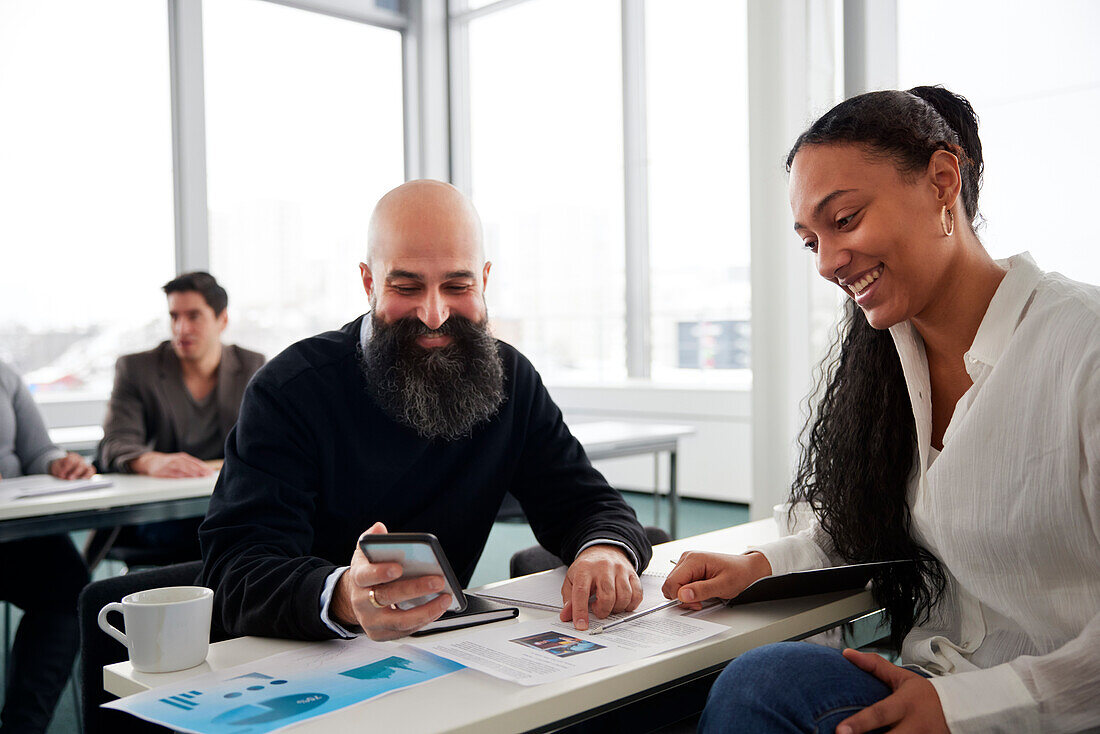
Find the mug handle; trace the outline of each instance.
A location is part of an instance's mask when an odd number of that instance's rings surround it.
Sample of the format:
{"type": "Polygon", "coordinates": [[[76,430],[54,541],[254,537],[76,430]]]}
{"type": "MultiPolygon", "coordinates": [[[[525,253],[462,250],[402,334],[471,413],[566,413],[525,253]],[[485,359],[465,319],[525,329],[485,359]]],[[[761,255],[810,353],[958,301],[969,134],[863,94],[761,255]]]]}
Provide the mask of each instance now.
{"type": "Polygon", "coordinates": [[[123,605],[118,602],[111,602],[104,606],[98,613],[97,621],[100,628],[109,635],[128,648],[127,636],[107,621],[107,614],[112,611],[123,612],[123,605]]]}

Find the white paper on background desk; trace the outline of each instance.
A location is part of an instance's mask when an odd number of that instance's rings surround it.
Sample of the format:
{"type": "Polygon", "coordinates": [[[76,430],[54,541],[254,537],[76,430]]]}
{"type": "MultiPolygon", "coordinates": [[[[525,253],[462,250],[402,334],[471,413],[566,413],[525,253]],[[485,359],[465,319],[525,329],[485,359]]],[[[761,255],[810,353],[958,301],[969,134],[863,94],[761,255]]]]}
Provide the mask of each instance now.
{"type": "Polygon", "coordinates": [[[415,647],[502,679],[529,686],[556,681],[609,666],[641,659],[705,639],[728,630],[728,626],[686,616],[681,608],[670,608],[624,624],[596,636],[575,630],[571,624],[553,620],[531,621],[513,625],[497,625],[469,633],[460,637],[411,643],[415,647]]]}
{"type": "Polygon", "coordinates": [[[162,686],[105,704],[106,708],[116,709],[178,731],[205,734],[263,734],[308,719],[455,672],[464,666],[398,643],[377,643],[363,637],[352,640],[333,640],[318,643],[223,670],[201,674],[177,684],[162,686]]]}
{"type": "Polygon", "coordinates": [[[44,475],[29,475],[4,479],[0,483],[0,502],[5,501],[62,493],[95,489],[112,486],[113,481],[97,474],[87,479],[66,480],[43,474],[44,475]]]}

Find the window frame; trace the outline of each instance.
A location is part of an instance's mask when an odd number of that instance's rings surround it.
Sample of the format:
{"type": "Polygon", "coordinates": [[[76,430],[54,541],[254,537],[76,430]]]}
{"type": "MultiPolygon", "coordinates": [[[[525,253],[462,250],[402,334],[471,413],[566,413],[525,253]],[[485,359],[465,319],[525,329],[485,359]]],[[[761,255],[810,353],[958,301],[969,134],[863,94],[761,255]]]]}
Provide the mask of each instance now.
{"type": "MultiPolygon", "coordinates": [[[[210,260],[207,187],[202,0],[167,0],[172,110],[172,143],[174,170],[176,273],[209,269],[210,260]]],[[[424,36],[431,31],[427,9],[446,0],[409,1],[416,13],[397,12],[358,0],[261,0],[270,3],[400,32],[402,36],[404,116],[404,153],[406,177],[419,176],[435,162],[426,141],[438,144],[440,126],[437,119],[424,117],[438,114],[439,71],[432,68],[425,52],[431,45],[424,36]],[[425,93],[432,93],[432,100],[425,99],[425,93]]]]}
{"type": "MultiPolygon", "coordinates": [[[[647,137],[645,39],[645,0],[621,0],[620,17],[622,35],[624,204],[625,332],[626,371],[628,379],[649,379],[651,368],[650,310],[647,137]]],[[[499,0],[475,9],[466,9],[464,0],[456,0],[451,3],[449,20],[451,121],[451,159],[452,183],[468,195],[472,192],[471,129],[470,113],[469,22],[531,0],[499,0]]]]}

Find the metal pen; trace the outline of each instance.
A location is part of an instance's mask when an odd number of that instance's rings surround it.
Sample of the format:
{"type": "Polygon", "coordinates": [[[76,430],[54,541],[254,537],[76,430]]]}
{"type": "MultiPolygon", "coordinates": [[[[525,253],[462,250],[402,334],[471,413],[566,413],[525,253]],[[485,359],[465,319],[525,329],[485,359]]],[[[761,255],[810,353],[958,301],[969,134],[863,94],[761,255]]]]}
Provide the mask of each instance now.
{"type": "Polygon", "coordinates": [[[621,619],[593,630],[589,634],[593,635],[599,634],[624,623],[629,622],[661,610],[680,604],[679,599],[673,599],[657,606],[621,619]]]}

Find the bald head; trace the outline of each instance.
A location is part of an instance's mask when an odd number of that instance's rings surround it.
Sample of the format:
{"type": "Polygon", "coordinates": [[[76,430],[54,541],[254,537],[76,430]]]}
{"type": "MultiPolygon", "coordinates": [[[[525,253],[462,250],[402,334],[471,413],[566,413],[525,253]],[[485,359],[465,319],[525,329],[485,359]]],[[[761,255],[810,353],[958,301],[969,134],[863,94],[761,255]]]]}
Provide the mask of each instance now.
{"type": "Polygon", "coordinates": [[[371,217],[368,233],[367,265],[380,259],[399,258],[415,258],[448,255],[484,264],[484,254],[480,218],[469,199],[452,185],[435,180],[423,179],[407,182],[385,194],[378,202],[371,217]]]}
{"type": "MultiPolygon", "coordinates": [[[[453,313],[479,324],[487,318],[484,294],[491,265],[484,258],[480,220],[470,201],[454,186],[431,179],[407,182],[386,194],[376,206],[369,225],[367,259],[360,267],[364,287],[375,317],[388,324],[403,318],[417,318],[430,330],[438,330],[453,313]]],[[[450,336],[422,336],[418,342],[424,348],[449,344],[450,336]]]]}

